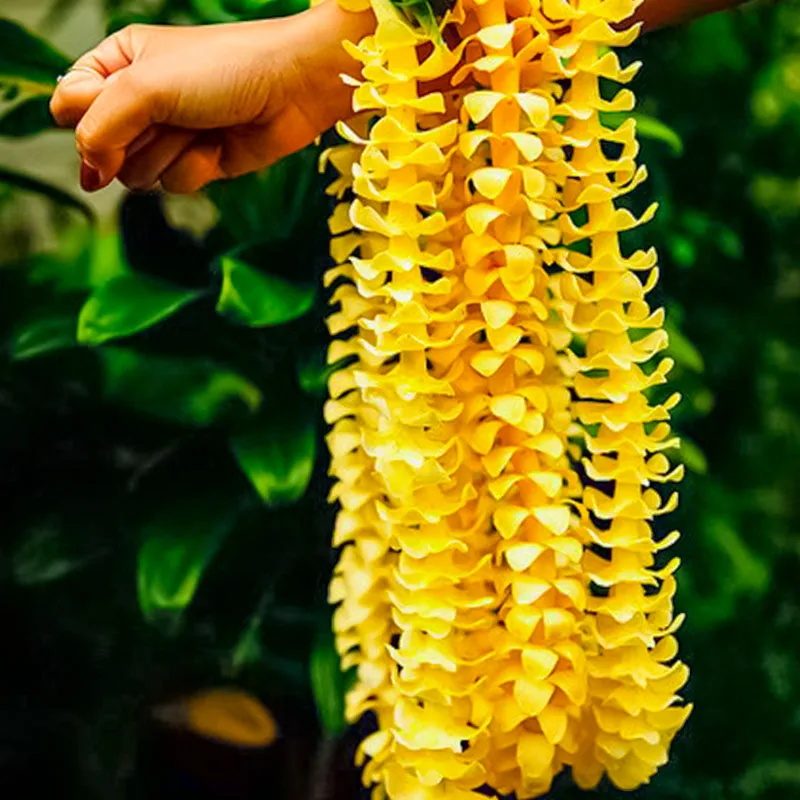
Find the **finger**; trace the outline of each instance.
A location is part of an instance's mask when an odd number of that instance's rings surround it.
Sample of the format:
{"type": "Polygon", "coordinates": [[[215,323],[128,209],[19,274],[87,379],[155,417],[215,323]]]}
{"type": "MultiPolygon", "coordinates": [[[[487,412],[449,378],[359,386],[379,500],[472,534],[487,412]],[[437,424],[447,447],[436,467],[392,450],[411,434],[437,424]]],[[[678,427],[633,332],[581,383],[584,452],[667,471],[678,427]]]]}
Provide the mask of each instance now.
{"type": "Polygon", "coordinates": [[[109,81],[82,118],[76,129],[76,144],[83,160],[100,173],[100,186],[105,186],[116,177],[123,165],[128,147],[152,125],[165,121],[169,114],[169,107],[172,97],[172,86],[160,79],[161,65],[155,60],[139,64],[135,64],[117,73],[113,82],[109,81]]]}
{"type": "Polygon", "coordinates": [[[153,188],[163,173],[187,150],[197,137],[197,132],[165,127],[158,130],[153,140],[133,153],[129,150],[124,164],[118,176],[119,180],[131,190],[144,191],[153,188]]]}
{"type": "Polygon", "coordinates": [[[202,136],[197,139],[196,143],[189,147],[161,176],[161,184],[166,191],[179,194],[189,194],[197,191],[212,181],[224,176],[219,167],[222,148],[221,143],[217,140],[202,136]]]}
{"type": "Polygon", "coordinates": [[[94,49],[80,57],[61,80],[51,100],[50,109],[58,125],[65,127],[74,127],[80,120],[103,89],[107,79],[131,64],[132,57],[129,28],[106,39],[94,49]]]}

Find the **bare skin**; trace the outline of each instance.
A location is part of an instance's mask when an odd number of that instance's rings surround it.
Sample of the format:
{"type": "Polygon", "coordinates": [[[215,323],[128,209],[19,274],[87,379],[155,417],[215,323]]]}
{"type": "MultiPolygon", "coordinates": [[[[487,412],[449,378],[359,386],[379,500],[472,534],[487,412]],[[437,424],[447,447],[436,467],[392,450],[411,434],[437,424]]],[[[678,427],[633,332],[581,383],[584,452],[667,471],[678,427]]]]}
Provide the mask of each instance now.
{"type": "MultiPolygon", "coordinates": [[[[81,184],[87,192],[99,189],[118,179],[131,189],[142,190],[161,185],[167,192],[190,193],[219,178],[233,177],[258,170],[305,146],[350,112],[351,90],[340,81],[341,73],[357,73],[357,65],[341,47],[342,40],[357,41],[372,29],[375,21],[370,11],[356,14],[343,11],[334,0],[289,18],[199,27],[131,26],[110,37],[79,59],[61,82],[51,101],[51,110],[59,125],[74,128],[81,161],[81,184]]],[[[646,0],[635,17],[649,29],[738,4],[742,0],[646,0]]]]}

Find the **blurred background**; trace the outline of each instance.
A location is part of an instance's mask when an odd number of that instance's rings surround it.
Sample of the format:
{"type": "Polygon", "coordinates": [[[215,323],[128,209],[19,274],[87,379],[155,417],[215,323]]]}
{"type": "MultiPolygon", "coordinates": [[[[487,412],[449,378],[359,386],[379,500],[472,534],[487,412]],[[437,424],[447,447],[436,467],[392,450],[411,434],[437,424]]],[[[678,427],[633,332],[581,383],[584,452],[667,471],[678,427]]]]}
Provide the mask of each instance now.
{"type": "MultiPolygon", "coordinates": [[[[132,196],[115,187],[89,198],[77,188],[78,164],[70,134],[53,130],[45,108],[57,75],[108,32],[134,21],[204,23],[294,13],[304,0],[0,0],[0,606],[4,642],[0,673],[0,796],[10,799],[52,790],[67,798],[355,798],[360,792],[351,752],[363,731],[347,731],[341,716],[344,686],[331,643],[325,596],[332,560],[321,406],[325,395],[325,300],[318,288],[326,260],[328,202],[310,149],[261,174],[218,185],[195,197],[132,196]]],[[[682,530],[679,607],[689,615],[680,639],[693,673],[687,694],[697,706],[667,768],[633,797],[673,799],[800,798],[800,94],[800,1],[762,2],[643,38],[632,53],[647,65],[637,85],[644,160],[652,171],[644,200],[658,198],[662,212],[631,244],[657,244],[663,265],[659,299],[667,306],[675,386],[685,397],[675,416],[687,472],[680,511],[668,521],[682,530]]],[[[553,789],[552,798],[584,798],[564,778],[553,789]]],[[[595,796],[623,797],[606,785],[595,796]]]]}

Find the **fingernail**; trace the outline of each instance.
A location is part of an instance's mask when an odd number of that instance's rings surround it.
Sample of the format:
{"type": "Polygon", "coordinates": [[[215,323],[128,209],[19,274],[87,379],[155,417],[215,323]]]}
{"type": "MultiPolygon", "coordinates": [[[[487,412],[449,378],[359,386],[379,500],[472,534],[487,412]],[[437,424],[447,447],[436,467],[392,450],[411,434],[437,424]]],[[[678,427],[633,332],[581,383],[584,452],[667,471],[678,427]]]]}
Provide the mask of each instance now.
{"type": "Polygon", "coordinates": [[[91,192],[97,191],[102,186],[102,180],[100,172],[93,167],[89,166],[86,162],[82,162],[80,172],[80,183],[84,191],[91,192]]]}

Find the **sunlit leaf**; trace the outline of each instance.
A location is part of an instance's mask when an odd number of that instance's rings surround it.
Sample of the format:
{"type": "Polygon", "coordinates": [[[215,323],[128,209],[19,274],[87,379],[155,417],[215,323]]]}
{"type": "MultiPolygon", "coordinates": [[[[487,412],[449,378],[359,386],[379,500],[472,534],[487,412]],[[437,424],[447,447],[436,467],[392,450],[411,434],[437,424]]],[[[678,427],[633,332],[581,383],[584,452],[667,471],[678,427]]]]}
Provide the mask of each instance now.
{"type": "Polygon", "coordinates": [[[301,498],[307,489],[314,468],[316,441],[315,430],[316,420],[314,409],[296,402],[293,407],[283,407],[269,410],[251,424],[249,430],[232,438],[231,445],[240,467],[264,502],[272,507],[292,504],[301,498]]]}
{"type": "Polygon", "coordinates": [[[129,336],[147,329],[176,313],[185,306],[197,300],[202,296],[202,292],[171,285],[144,275],[129,273],[115,278],[97,287],[86,302],[79,316],[77,337],[80,344],[97,345],[113,339],[129,336]]]}
{"type": "Polygon", "coordinates": [[[313,286],[292,283],[277,276],[262,272],[231,256],[224,256],[221,260],[223,282],[217,306],[217,312],[240,324],[257,327],[279,325],[301,317],[310,310],[314,302],[315,290],[313,286]]]}

